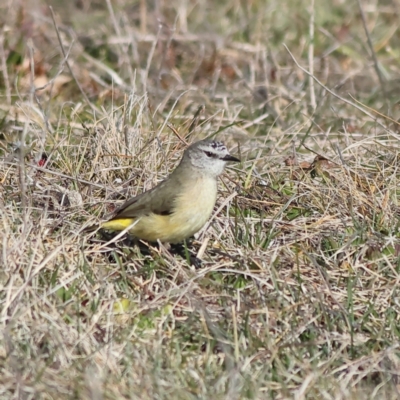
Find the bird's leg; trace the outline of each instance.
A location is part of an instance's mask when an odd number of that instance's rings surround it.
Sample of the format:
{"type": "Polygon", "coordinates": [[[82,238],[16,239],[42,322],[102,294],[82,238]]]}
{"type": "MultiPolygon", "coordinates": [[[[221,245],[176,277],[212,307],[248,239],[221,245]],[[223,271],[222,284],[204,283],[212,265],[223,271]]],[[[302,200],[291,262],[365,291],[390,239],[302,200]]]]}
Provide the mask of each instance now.
{"type": "Polygon", "coordinates": [[[194,266],[196,268],[200,268],[202,263],[201,259],[199,259],[196,255],[189,251],[186,240],[182,243],[174,244],[171,245],[171,253],[180,255],[183,258],[187,260],[189,264],[194,266]]]}

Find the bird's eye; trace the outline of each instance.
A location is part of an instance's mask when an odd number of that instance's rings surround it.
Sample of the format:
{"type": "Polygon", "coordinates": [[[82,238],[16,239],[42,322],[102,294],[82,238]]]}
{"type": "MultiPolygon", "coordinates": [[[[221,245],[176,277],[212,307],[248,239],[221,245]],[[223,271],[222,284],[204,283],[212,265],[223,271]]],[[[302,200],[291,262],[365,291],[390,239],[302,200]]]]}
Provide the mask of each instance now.
{"type": "Polygon", "coordinates": [[[214,153],[205,151],[205,154],[209,157],[214,157],[214,153]]]}

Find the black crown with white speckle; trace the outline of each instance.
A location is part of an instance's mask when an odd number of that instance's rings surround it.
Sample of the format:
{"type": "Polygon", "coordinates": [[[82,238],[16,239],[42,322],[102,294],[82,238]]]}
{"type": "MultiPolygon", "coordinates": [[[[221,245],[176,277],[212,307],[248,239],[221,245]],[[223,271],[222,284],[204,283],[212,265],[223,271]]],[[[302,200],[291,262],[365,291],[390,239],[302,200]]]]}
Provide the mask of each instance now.
{"type": "Polygon", "coordinates": [[[226,149],[226,147],[222,142],[216,141],[212,141],[210,144],[211,147],[216,150],[222,150],[226,149]]]}

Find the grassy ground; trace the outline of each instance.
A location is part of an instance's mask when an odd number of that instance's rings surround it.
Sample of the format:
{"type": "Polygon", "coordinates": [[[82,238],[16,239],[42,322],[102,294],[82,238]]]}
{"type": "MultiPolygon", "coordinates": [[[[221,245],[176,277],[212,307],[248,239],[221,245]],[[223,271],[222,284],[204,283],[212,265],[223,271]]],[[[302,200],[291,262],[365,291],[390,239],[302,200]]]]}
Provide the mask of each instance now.
{"type": "Polygon", "coordinates": [[[51,10],[44,0],[13,0],[0,4],[0,313],[0,399],[396,399],[400,397],[399,367],[400,253],[398,191],[400,53],[397,2],[333,1],[328,2],[209,0],[151,1],[53,1],[51,10]],[[175,167],[187,143],[215,134],[243,161],[222,175],[218,201],[212,219],[187,247],[204,261],[199,269],[192,268],[185,258],[154,246],[148,251],[127,245],[123,237],[115,241],[81,233],[86,226],[98,222],[126,199],[155,185],[175,167]]]}

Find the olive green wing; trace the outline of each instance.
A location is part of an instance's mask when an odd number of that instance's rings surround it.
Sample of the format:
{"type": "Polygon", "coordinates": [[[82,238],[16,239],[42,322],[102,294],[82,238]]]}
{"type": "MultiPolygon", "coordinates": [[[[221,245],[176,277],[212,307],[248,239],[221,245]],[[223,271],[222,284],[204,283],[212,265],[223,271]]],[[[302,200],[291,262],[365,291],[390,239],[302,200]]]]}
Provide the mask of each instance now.
{"type": "Polygon", "coordinates": [[[129,200],[116,210],[113,215],[109,220],[112,220],[128,218],[135,218],[152,213],[162,215],[168,215],[172,213],[174,208],[176,196],[176,187],[170,184],[166,185],[166,181],[164,181],[152,189],[137,196],[129,200]],[[171,191],[171,185],[174,190],[175,191],[171,191]]]}

